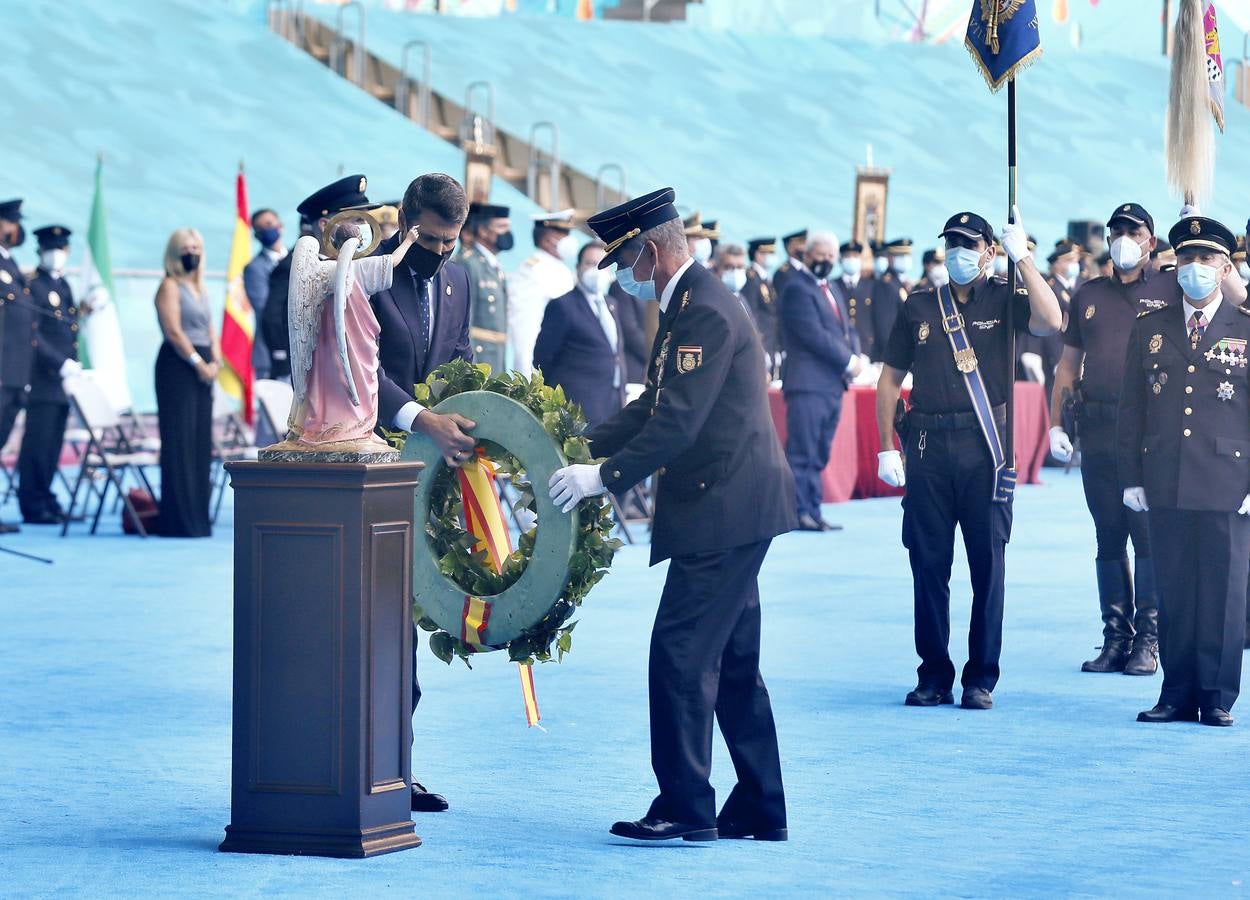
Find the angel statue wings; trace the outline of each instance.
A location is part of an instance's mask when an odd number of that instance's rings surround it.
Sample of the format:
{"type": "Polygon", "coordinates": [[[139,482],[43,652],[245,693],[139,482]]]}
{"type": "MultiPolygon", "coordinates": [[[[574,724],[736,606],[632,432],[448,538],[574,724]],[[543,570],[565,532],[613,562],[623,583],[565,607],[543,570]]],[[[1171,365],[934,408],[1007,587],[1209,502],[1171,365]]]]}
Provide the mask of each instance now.
{"type": "Polygon", "coordinates": [[[368,214],[369,207],[346,210],[327,223],[321,241],[309,236],[299,238],[293,250],[288,310],[293,398],[285,441],[265,450],[265,457],[315,461],[386,461],[396,458],[393,450],[374,433],[378,408],[378,339],[380,326],[370,304],[370,295],[391,286],[393,270],[416,239],[417,229],[412,228],[391,255],[368,257],[380,240],[379,226],[368,214]]]}

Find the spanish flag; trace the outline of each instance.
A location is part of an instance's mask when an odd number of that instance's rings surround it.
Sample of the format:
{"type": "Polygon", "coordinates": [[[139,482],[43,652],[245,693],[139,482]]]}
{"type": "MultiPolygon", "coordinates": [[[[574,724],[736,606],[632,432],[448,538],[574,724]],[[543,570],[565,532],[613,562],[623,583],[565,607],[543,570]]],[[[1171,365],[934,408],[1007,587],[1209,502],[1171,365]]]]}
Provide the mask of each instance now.
{"type": "Polygon", "coordinates": [[[241,403],[245,421],[251,424],[253,420],[253,383],[252,354],[254,330],[254,314],[243,286],[243,271],[249,260],[251,241],[251,233],[243,167],[241,162],[236,179],[236,211],[234,229],[227,271],[227,289],[221,334],[221,346],[224,365],[219,374],[219,380],[226,392],[241,403]]]}

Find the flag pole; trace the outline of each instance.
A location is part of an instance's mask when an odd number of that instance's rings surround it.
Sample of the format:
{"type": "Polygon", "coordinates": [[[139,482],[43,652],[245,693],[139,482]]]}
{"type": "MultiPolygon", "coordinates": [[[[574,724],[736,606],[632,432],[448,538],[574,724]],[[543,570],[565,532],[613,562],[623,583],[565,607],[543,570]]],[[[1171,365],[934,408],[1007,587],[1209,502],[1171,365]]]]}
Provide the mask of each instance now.
{"type": "MultiPolygon", "coordinates": [[[[1014,388],[1016,369],[1016,338],[1014,316],[1017,275],[1015,262],[1008,256],[1008,284],[1010,292],[1005,317],[1009,343],[1007,393],[1006,397],[1005,444],[1007,467],[1014,470],[1016,463],[1014,440],[1014,388]]],[[[1013,76],[1008,82],[1007,111],[1008,203],[1008,221],[1014,224],[1018,185],[1017,152],[1017,133],[1016,80],[1013,76]]]]}

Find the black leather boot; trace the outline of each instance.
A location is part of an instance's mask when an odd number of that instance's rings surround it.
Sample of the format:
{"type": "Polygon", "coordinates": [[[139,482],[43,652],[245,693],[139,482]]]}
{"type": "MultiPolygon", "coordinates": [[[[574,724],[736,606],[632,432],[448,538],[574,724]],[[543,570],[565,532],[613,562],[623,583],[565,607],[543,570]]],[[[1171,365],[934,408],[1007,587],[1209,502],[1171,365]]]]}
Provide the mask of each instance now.
{"type": "Polygon", "coordinates": [[[1102,619],[1104,623],[1104,642],[1100,653],[1097,657],[1082,664],[1082,671],[1099,673],[1122,672],[1129,655],[1134,633],[1131,618],[1133,605],[1131,575],[1127,559],[1115,560],[1095,560],[1096,575],[1102,619]]]}
{"type": "Polygon", "coordinates": [[[1129,658],[1123,669],[1125,675],[1146,676],[1154,675],[1158,669],[1158,600],[1152,559],[1137,557],[1134,578],[1136,612],[1135,617],[1136,632],[1129,658]]]}

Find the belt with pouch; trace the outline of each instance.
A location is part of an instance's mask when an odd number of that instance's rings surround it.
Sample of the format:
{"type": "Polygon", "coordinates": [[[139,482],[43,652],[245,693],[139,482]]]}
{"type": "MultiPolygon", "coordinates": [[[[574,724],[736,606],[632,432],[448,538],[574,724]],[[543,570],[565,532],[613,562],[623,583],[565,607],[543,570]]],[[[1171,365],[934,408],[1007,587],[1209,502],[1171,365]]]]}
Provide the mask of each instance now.
{"type": "MultiPolygon", "coordinates": [[[[976,413],[972,411],[934,414],[922,413],[912,409],[908,414],[908,428],[913,431],[921,430],[954,431],[979,428],[979,421],[976,413]]],[[[992,408],[995,423],[1001,427],[1005,424],[1005,405],[1000,404],[992,408]]]]}

